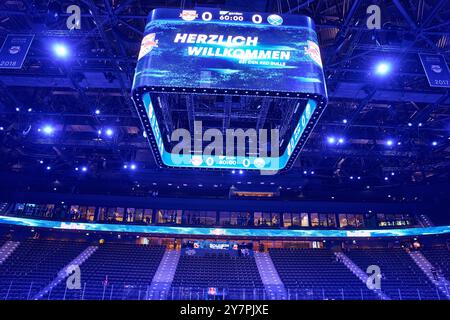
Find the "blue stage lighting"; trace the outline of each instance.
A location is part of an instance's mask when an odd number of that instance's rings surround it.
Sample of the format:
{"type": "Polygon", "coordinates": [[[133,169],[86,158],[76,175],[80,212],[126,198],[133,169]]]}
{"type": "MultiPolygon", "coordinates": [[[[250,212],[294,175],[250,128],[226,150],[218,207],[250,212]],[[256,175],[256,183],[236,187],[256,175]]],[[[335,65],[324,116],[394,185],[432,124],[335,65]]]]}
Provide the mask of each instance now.
{"type": "Polygon", "coordinates": [[[392,142],[394,141],[390,139],[386,141],[386,145],[388,146],[392,146],[394,142],[392,142]]]}
{"type": "Polygon", "coordinates": [[[347,124],[348,120],[347,119],[343,119],[342,123],[343,122],[345,124],[347,124]]]}
{"type": "Polygon", "coordinates": [[[87,170],[87,167],[85,166],[84,166],[80,169],[84,172],[88,171],[87,170]]]}
{"type": "Polygon", "coordinates": [[[100,110],[98,109],[96,109],[95,112],[96,115],[99,115],[100,114],[100,110]]]}
{"type": "Polygon", "coordinates": [[[48,166],[47,165],[46,170],[51,170],[51,168],[52,167],[48,166]]]}
{"type": "Polygon", "coordinates": [[[391,64],[387,62],[381,62],[376,65],[376,73],[379,75],[387,75],[391,70],[391,64]]]}
{"type": "Polygon", "coordinates": [[[232,174],[235,174],[236,171],[234,170],[232,170],[232,174]]]}
{"type": "Polygon", "coordinates": [[[48,135],[52,134],[54,132],[54,128],[52,126],[48,125],[47,125],[43,127],[41,131],[48,135]]]}
{"type": "Polygon", "coordinates": [[[124,169],[127,169],[128,167],[127,163],[126,165],[125,163],[123,166],[124,169]]]}
{"type": "Polygon", "coordinates": [[[134,170],[138,167],[134,164],[131,164],[130,166],[131,170],[134,170]]]}
{"type": "Polygon", "coordinates": [[[437,146],[437,142],[435,141],[433,141],[432,144],[432,146],[437,146]]]}
{"type": "Polygon", "coordinates": [[[243,174],[243,170],[239,170],[239,174],[243,175],[241,174],[243,174]]]}
{"type": "Polygon", "coordinates": [[[69,53],[68,49],[65,45],[61,44],[56,44],[53,46],[53,50],[56,56],[63,58],[67,57],[69,53]]]}
{"type": "Polygon", "coordinates": [[[344,142],[344,138],[339,138],[338,141],[339,144],[343,144],[344,142]]]}
{"type": "Polygon", "coordinates": [[[327,141],[329,144],[334,144],[336,141],[337,140],[333,137],[329,137],[328,136],[327,141]]]}
{"type": "Polygon", "coordinates": [[[109,129],[106,130],[106,135],[108,136],[112,136],[113,134],[113,130],[109,128],[109,129]]]}

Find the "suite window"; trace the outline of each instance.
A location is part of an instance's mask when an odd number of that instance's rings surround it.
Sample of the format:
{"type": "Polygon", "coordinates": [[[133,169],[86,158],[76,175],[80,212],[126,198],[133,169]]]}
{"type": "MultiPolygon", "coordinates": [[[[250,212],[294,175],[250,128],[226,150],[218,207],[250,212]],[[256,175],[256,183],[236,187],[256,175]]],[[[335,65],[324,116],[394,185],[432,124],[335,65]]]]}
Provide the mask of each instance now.
{"type": "MultiPolygon", "coordinates": [[[[283,227],[288,228],[295,224],[294,222],[296,218],[295,219],[296,214],[287,213],[283,213],[283,227]]],[[[297,219],[298,221],[298,216],[297,219]]]]}
{"type": "Polygon", "coordinates": [[[216,223],[216,211],[201,211],[185,210],[184,213],[184,220],[187,224],[202,225],[215,225],[216,223]]]}
{"type": "Polygon", "coordinates": [[[347,215],[345,214],[339,214],[339,226],[342,228],[344,228],[348,226],[347,215]]]}
{"type": "Polygon", "coordinates": [[[267,226],[278,225],[280,220],[279,217],[281,216],[277,213],[259,212],[255,212],[254,215],[254,225],[257,226],[267,226]]]}
{"type": "Polygon", "coordinates": [[[300,214],[301,220],[301,226],[304,227],[308,227],[309,225],[309,220],[308,213],[302,213],[300,214]]]}
{"type": "Polygon", "coordinates": [[[319,225],[319,217],[318,213],[312,213],[310,214],[311,222],[311,226],[314,227],[318,227],[319,225]]]}
{"type": "Polygon", "coordinates": [[[336,218],[335,214],[327,214],[327,219],[328,227],[336,227],[336,218]]]}
{"type": "Polygon", "coordinates": [[[135,213],[134,220],[135,222],[139,222],[143,220],[143,214],[144,210],[141,208],[137,208],[136,210],[135,208],[135,213]]]}
{"type": "Polygon", "coordinates": [[[322,227],[327,227],[328,225],[328,219],[327,214],[319,214],[319,225],[322,227]]]}
{"type": "Polygon", "coordinates": [[[98,212],[98,220],[101,221],[107,220],[107,208],[105,207],[99,207],[98,212]]]}
{"type": "Polygon", "coordinates": [[[151,209],[145,209],[143,213],[144,214],[143,219],[144,222],[148,224],[152,223],[153,222],[152,217],[153,210],[151,209]]]}
{"type": "Polygon", "coordinates": [[[181,224],[182,212],[181,210],[174,210],[158,209],[157,212],[157,221],[158,223],[177,224],[181,224]]]}
{"type": "Polygon", "coordinates": [[[135,218],[135,213],[136,209],[134,208],[127,208],[126,211],[126,222],[130,222],[128,223],[134,222],[135,218]]]}
{"type": "Polygon", "coordinates": [[[95,209],[97,208],[90,206],[92,207],[87,207],[86,213],[86,217],[88,221],[94,221],[95,219],[95,209]]]}

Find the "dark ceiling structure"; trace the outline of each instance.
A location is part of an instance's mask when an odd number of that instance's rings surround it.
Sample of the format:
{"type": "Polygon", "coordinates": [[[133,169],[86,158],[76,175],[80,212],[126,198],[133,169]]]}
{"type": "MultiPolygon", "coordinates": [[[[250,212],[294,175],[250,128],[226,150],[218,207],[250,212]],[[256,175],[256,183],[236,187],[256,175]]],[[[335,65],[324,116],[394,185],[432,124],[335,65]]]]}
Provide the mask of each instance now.
{"type": "MultiPolygon", "coordinates": [[[[391,1],[331,0],[264,0],[246,1],[230,0],[175,1],[101,0],[59,1],[5,0],[0,3],[0,40],[13,33],[36,34],[22,70],[0,70],[0,176],[4,182],[2,190],[127,194],[146,196],[150,194],[228,196],[230,188],[278,188],[286,198],[329,199],[380,199],[396,201],[416,201],[448,191],[450,176],[450,97],[448,88],[430,88],[417,53],[439,53],[450,59],[450,3],[446,0],[395,0],[391,1]],[[157,7],[187,8],[202,7],[308,15],[313,18],[317,26],[329,97],[328,106],[292,169],[286,173],[270,176],[250,173],[163,169],[157,167],[131,100],[130,94],[135,65],[148,12],[157,7]],[[81,29],[68,30],[66,26],[66,7],[75,3],[81,7],[81,29]],[[366,25],[368,5],[380,5],[382,26],[380,30],[369,30],[366,25]],[[394,62],[392,72],[385,77],[378,77],[373,70],[377,62],[387,60],[394,62]],[[64,43],[70,50],[67,59],[56,58],[51,50],[54,43],[64,43]],[[53,131],[48,135],[42,134],[42,129],[51,124],[53,131]],[[337,140],[342,139],[340,143],[330,143],[330,137],[337,140]]],[[[244,111],[258,123],[273,115],[263,106],[244,111]]],[[[223,110],[223,123],[239,116],[237,106],[223,110]]],[[[206,113],[208,109],[192,111],[206,113]]]]}

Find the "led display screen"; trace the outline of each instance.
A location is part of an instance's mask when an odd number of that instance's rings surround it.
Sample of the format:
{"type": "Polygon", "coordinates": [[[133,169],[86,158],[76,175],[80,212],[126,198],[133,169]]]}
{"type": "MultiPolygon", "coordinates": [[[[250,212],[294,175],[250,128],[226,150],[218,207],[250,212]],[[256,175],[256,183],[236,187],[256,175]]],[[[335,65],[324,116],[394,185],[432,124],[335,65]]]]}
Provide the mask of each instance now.
{"type": "Polygon", "coordinates": [[[292,229],[278,229],[254,228],[250,229],[238,228],[217,228],[195,227],[177,227],[155,226],[147,226],[116,224],[85,223],[53,221],[4,216],[0,216],[0,224],[55,229],[85,231],[113,232],[132,233],[143,233],[159,235],[178,235],[218,237],[218,236],[229,237],[263,237],[286,238],[343,238],[348,237],[352,238],[393,237],[437,235],[450,234],[450,226],[440,226],[420,228],[411,228],[376,230],[325,230],[303,229],[296,230],[292,229]]]}
{"type": "Polygon", "coordinates": [[[274,14],[256,14],[214,10],[183,10],[157,9],[152,12],[145,30],[145,36],[142,42],[135,79],[135,87],[145,86],[206,88],[227,89],[242,89],[270,91],[314,93],[325,96],[325,89],[320,52],[316,34],[312,20],[304,16],[281,16],[274,14]]]}
{"type": "Polygon", "coordinates": [[[171,9],[155,9],[150,13],[139,55],[133,85],[133,98],[157,161],[160,166],[228,169],[280,170],[291,166],[321,114],[326,104],[326,90],[319,47],[313,21],[308,17],[295,15],[284,15],[225,11],[217,9],[185,10],[171,9]],[[266,99],[291,99],[293,106],[297,103],[288,132],[290,135],[282,141],[279,154],[272,156],[257,154],[243,155],[205,155],[198,152],[180,155],[173,153],[168,143],[170,133],[164,127],[165,118],[161,106],[161,101],[156,101],[154,93],[163,94],[198,95],[225,95],[255,97],[266,99]]]}

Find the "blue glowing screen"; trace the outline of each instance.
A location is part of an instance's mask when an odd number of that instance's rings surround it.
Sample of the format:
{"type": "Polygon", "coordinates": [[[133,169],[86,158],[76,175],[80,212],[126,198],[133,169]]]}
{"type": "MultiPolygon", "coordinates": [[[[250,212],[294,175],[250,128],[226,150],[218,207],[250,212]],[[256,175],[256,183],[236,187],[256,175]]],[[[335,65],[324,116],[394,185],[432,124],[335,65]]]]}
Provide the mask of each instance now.
{"type": "Polygon", "coordinates": [[[134,87],[149,86],[263,90],[287,92],[299,92],[326,95],[320,52],[313,21],[309,17],[260,13],[231,12],[212,8],[199,10],[156,9],[150,14],[138,59],[134,83],[134,87]]]}
{"type": "Polygon", "coordinates": [[[436,235],[450,234],[450,226],[441,226],[421,228],[411,228],[380,230],[322,230],[304,229],[298,230],[264,229],[218,228],[193,227],[144,226],[117,224],[109,224],[66,222],[22,218],[18,217],[0,216],[0,224],[56,229],[82,231],[117,232],[163,235],[211,236],[238,237],[259,237],[292,238],[300,237],[309,238],[335,238],[348,237],[352,238],[393,237],[415,236],[436,235]]]}

